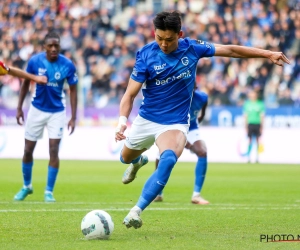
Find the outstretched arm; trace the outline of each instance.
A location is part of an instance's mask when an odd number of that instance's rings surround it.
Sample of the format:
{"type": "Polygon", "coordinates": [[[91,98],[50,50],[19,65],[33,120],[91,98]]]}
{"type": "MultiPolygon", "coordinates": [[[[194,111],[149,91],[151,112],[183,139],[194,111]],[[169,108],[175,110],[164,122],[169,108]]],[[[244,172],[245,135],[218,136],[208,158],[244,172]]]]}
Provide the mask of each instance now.
{"type": "Polygon", "coordinates": [[[215,56],[227,57],[240,58],[266,58],[270,59],[273,63],[279,65],[279,66],[283,66],[282,62],[290,64],[290,62],[286,56],[281,52],[275,52],[268,50],[261,49],[250,47],[234,45],[228,45],[214,44],[215,46],[215,56]]]}
{"type": "Polygon", "coordinates": [[[29,80],[42,84],[46,84],[47,82],[47,77],[43,76],[38,76],[28,73],[25,71],[15,67],[11,66],[10,67],[6,66],[3,62],[0,61],[0,75],[4,75],[8,74],[13,76],[29,80]]]}
{"type": "Polygon", "coordinates": [[[127,119],[129,116],[133,106],[133,102],[136,96],[140,90],[142,86],[142,84],[130,78],[126,91],[120,103],[120,116],[119,123],[116,129],[116,133],[115,137],[116,141],[125,139],[124,132],[126,129],[126,123],[127,119]]]}
{"type": "Polygon", "coordinates": [[[28,73],[27,72],[20,69],[14,67],[10,67],[8,74],[13,76],[26,79],[31,80],[37,83],[43,84],[47,84],[47,77],[45,76],[39,76],[28,73]]]}

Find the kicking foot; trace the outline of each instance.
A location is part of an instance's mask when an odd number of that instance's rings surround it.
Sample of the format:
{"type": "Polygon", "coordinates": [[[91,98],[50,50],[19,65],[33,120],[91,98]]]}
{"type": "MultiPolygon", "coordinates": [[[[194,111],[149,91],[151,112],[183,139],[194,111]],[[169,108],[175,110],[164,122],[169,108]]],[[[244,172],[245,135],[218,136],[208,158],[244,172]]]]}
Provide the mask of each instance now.
{"type": "Polygon", "coordinates": [[[20,201],[24,200],[27,196],[33,193],[33,189],[32,188],[24,187],[14,196],[14,200],[16,201],[20,201]]]}
{"type": "Polygon", "coordinates": [[[162,202],[163,200],[163,196],[161,195],[157,195],[155,199],[154,198],[154,202],[162,202]]]}
{"type": "Polygon", "coordinates": [[[123,224],[128,228],[133,227],[136,229],[141,227],[143,223],[142,224],[142,220],[137,212],[133,211],[130,211],[128,215],[124,218],[123,224]]]}
{"type": "Polygon", "coordinates": [[[194,204],[202,205],[206,205],[209,204],[209,201],[208,201],[204,199],[200,196],[195,196],[194,198],[193,196],[191,202],[194,204]]]}
{"type": "Polygon", "coordinates": [[[138,164],[135,164],[135,165],[131,163],[130,165],[125,171],[122,178],[122,182],[125,184],[127,184],[131,182],[136,178],[136,174],[140,168],[148,163],[148,157],[146,155],[142,155],[140,160],[138,164]]]}
{"type": "Polygon", "coordinates": [[[55,202],[56,201],[55,198],[54,198],[52,193],[45,193],[44,196],[44,201],[47,202],[55,202]]]}

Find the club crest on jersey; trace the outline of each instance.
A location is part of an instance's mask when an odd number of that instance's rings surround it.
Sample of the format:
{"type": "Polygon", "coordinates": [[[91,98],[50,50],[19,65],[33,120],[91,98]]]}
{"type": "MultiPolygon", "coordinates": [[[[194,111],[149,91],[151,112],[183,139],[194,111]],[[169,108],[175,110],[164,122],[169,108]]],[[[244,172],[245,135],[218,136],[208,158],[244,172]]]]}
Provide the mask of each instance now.
{"type": "Polygon", "coordinates": [[[189,63],[189,61],[187,57],[183,57],[181,60],[182,64],[185,66],[187,66],[189,63]]]}
{"type": "Polygon", "coordinates": [[[54,76],[56,80],[59,80],[61,76],[62,75],[58,72],[56,72],[54,76]]]}

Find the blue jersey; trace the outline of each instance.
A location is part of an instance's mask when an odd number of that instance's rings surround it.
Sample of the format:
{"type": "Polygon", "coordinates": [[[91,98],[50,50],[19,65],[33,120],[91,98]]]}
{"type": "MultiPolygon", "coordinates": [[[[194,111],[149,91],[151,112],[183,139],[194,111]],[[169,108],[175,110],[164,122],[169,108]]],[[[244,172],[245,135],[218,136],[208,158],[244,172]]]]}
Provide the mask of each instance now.
{"type": "Polygon", "coordinates": [[[198,114],[203,107],[206,102],[207,104],[208,99],[208,95],[205,93],[198,90],[197,89],[194,93],[190,109],[190,124],[189,131],[193,130],[198,129],[198,121],[197,123],[198,114]]]}
{"type": "Polygon", "coordinates": [[[212,57],[215,53],[215,48],[213,44],[198,40],[193,40],[189,38],[179,39],[177,50],[169,54],[163,53],[156,42],[149,43],[138,51],[136,57],[136,62],[130,77],[137,82],[144,83],[142,89],[144,98],[139,111],[140,116],[148,120],[161,124],[189,124],[189,111],[194,88],[196,67],[199,59],[203,57],[212,57]]]}
{"type": "Polygon", "coordinates": [[[44,85],[45,84],[36,84],[36,88],[32,98],[32,105],[38,109],[47,112],[57,112],[61,111],[65,109],[65,95],[63,90],[64,83],[66,79],[69,85],[77,84],[78,80],[76,73],[76,69],[74,65],[71,60],[62,55],[59,55],[57,60],[53,62],[48,61],[46,57],[46,53],[42,52],[37,54],[30,58],[28,62],[27,68],[27,72],[36,75],[45,75],[48,79],[48,83],[44,85]]]}

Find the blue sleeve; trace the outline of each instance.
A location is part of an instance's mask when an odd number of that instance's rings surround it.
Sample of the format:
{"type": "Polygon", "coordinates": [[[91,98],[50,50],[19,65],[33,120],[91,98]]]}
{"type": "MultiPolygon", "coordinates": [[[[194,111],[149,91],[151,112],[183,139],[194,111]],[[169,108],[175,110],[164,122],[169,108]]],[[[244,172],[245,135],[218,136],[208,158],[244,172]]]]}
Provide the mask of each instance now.
{"type": "Polygon", "coordinates": [[[140,51],[138,51],[136,57],[136,61],[133,70],[131,74],[131,78],[136,81],[140,83],[144,83],[147,80],[148,76],[147,66],[142,57],[140,51]]]}
{"type": "Polygon", "coordinates": [[[208,95],[204,92],[200,91],[196,91],[194,92],[194,96],[193,98],[199,102],[201,102],[203,105],[208,102],[208,95]]]}
{"type": "Polygon", "coordinates": [[[208,95],[206,93],[202,92],[201,93],[202,98],[203,102],[203,103],[207,103],[208,101],[208,95]]]}
{"type": "Polygon", "coordinates": [[[205,41],[199,40],[191,40],[191,44],[193,45],[195,51],[199,57],[199,58],[206,57],[210,57],[214,56],[215,52],[215,46],[211,43],[205,41]]]}
{"type": "Polygon", "coordinates": [[[35,63],[34,63],[33,59],[30,59],[28,62],[27,66],[26,71],[31,74],[36,74],[34,70],[35,67],[34,66],[35,63]]]}
{"type": "Polygon", "coordinates": [[[73,63],[70,63],[69,71],[67,77],[67,81],[69,85],[73,85],[78,83],[78,77],[76,73],[76,69],[73,63]]]}

